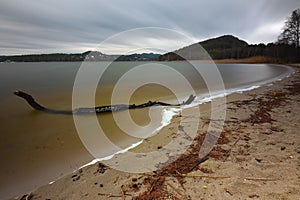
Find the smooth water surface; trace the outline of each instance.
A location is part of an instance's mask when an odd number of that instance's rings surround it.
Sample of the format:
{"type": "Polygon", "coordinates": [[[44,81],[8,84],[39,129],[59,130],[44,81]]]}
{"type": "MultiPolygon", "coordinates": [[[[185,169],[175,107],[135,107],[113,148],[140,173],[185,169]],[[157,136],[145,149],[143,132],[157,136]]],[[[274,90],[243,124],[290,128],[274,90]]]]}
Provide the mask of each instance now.
{"type": "MultiPolygon", "coordinates": [[[[72,116],[68,115],[52,115],[32,110],[23,99],[13,95],[14,90],[19,89],[32,94],[38,102],[48,107],[65,110],[72,109],[72,91],[75,78],[81,63],[77,62],[69,63],[65,62],[61,63],[51,62],[47,63],[0,63],[0,128],[1,132],[0,141],[0,158],[1,162],[0,169],[0,199],[7,198],[19,195],[36,187],[47,183],[75,170],[79,167],[93,159],[81,142],[75,128],[72,116]]],[[[127,91],[132,85],[136,84],[136,80],[142,80],[153,76],[153,80],[162,79],[168,79],[173,87],[179,90],[178,97],[184,100],[186,96],[195,92],[199,97],[209,91],[200,74],[189,63],[181,62],[160,62],[155,64],[139,62],[115,62],[103,72],[103,68],[108,64],[104,62],[96,62],[84,64],[96,73],[102,70],[102,74],[95,97],[95,105],[101,105],[110,104],[113,87],[118,80],[135,67],[145,65],[150,71],[145,73],[141,72],[124,80],[121,92],[117,94],[117,103],[141,103],[157,99],[170,102],[177,102],[175,95],[170,88],[160,85],[155,81],[138,88],[133,94],[129,102],[124,102],[127,91]],[[167,66],[181,74],[190,84],[193,90],[187,91],[179,80],[171,74],[162,70],[158,73],[150,74],[162,66],[167,66]]],[[[287,75],[292,69],[281,66],[263,65],[222,64],[218,66],[226,89],[230,89],[263,84],[287,75]]],[[[97,115],[98,119],[108,138],[117,145],[124,148],[140,140],[128,135],[119,129],[115,123],[110,113],[97,115]]],[[[148,114],[149,109],[131,110],[131,116],[136,124],[142,126],[152,123],[139,134],[148,134],[160,125],[162,108],[153,109],[154,117],[151,121],[148,114]]],[[[210,70],[211,65],[200,62],[191,62],[200,71],[210,70]]],[[[89,80],[83,88],[82,98],[88,98],[84,90],[89,88],[89,80]]],[[[218,77],[212,74],[208,79],[213,80],[218,77]]],[[[100,152],[105,145],[99,147],[100,152]]],[[[82,105],[83,107],[92,105],[82,105]]]]}

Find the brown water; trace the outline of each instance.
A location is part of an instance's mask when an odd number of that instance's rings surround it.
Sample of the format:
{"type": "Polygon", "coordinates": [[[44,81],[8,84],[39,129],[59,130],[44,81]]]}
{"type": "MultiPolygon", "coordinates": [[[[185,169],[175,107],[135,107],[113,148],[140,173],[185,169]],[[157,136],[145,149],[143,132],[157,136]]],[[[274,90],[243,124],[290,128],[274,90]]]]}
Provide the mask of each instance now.
{"type": "MultiPolygon", "coordinates": [[[[67,110],[72,108],[72,93],[74,80],[81,63],[0,63],[0,96],[1,100],[0,109],[0,158],[1,162],[0,169],[0,199],[10,198],[31,190],[38,186],[45,184],[75,170],[93,159],[82,143],[77,133],[72,116],[64,115],[52,115],[32,110],[23,100],[13,95],[15,89],[23,90],[31,94],[45,106],[53,108],[67,110]]],[[[290,68],[266,65],[217,65],[225,83],[226,89],[248,86],[265,83],[291,72],[290,68]]],[[[107,68],[99,83],[95,99],[95,105],[111,104],[111,97],[113,86],[124,74],[138,65],[145,64],[151,68],[151,63],[133,62],[118,62],[107,68]]],[[[174,93],[169,89],[154,83],[149,83],[137,89],[130,98],[130,103],[141,103],[157,99],[170,102],[177,102],[174,93]]],[[[101,114],[97,116],[100,124],[105,131],[106,136],[117,146],[124,148],[141,139],[125,134],[115,123],[111,114],[101,114]]],[[[162,62],[185,76],[199,97],[207,92],[207,87],[200,75],[188,63],[180,62],[162,62]]],[[[130,110],[131,118],[140,126],[151,125],[137,133],[142,136],[150,133],[160,125],[162,108],[152,108],[154,115],[151,122],[149,115],[149,109],[130,110]]],[[[154,74],[148,73],[140,73],[124,81],[122,90],[118,94],[117,103],[125,103],[126,89],[137,83],[132,79],[145,79],[154,74]]],[[[194,91],[186,91],[185,87],[180,88],[182,83],[167,72],[156,73],[154,80],[158,77],[170,80],[172,86],[180,91],[179,97],[183,99],[194,91]]],[[[103,68],[105,63],[87,63],[92,70],[97,70],[103,68]]],[[[192,63],[201,70],[209,70],[209,65],[198,62],[192,63]]],[[[82,90],[82,99],[89,98],[82,90]]],[[[99,151],[104,151],[105,145],[99,147],[99,151]]],[[[126,117],[124,113],[120,112],[119,117],[126,117]]],[[[88,120],[90,116],[81,116],[88,120]]],[[[128,126],[131,132],[136,130],[128,126]]],[[[153,70],[157,66],[153,63],[153,70]]],[[[84,86],[88,89],[89,83],[84,86]]],[[[213,80],[216,77],[208,77],[213,80]]]]}

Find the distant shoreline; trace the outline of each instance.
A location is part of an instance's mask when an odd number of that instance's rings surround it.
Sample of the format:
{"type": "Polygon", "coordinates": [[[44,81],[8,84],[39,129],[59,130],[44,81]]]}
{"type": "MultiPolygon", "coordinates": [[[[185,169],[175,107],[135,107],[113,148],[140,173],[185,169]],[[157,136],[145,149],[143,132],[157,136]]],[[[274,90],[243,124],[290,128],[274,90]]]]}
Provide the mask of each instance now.
{"type": "Polygon", "coordinates": [[[75,61],[8,61],[0,62],[0,64],[3,63],[31,63],[29,62],[35,63],[39,63],[64,62],[113,62],[194,62],[192,61],[206,62],[220,64],[282,64],[291,65],[299,63],[297,62],[287,62],[277,61],[271,58],[262,56],[254,56],[256,57],[252,57],[240,59],[222,59],[202,60],[172,60],[168,61],[150,60],[111,60],[93,61],[89,60],[75,61]]]}

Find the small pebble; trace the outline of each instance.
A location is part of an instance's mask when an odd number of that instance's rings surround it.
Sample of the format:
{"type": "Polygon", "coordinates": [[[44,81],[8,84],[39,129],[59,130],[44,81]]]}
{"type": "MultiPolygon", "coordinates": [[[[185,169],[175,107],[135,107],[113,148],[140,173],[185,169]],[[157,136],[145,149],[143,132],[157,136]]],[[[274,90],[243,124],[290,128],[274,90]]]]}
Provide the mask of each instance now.
{"type": "Polygon", "coordinates": [[[257,158],[255,158],[256,161],[260,163],[262,160],[263,159],[257,158]]]}
{"type": "Polygon", "coordinates": [[[73,178],[77,177],[76,173],[75,175],[72,175],[72,179],[73,178]]]}
{"type": "Polygon", "coordinates": [[[76,176],[73,178],[73,182],[79,180],[80,178],[80,176],[76,176]]]}
{"type": "Polygon", "coordinates": [[[136,182],[137,180],[137,178],[132,178],[132,182],[136,182]]]}
{"type": "Polygon", "coordinates": [[[137,184],[133,184],[132,187],[133,188],[137,189],[138,187],[138,185],[137,184]]]}
{"type": "Polygon", "coordinates": [[[259,198],[260,196],[256,194],[252,194],[254,195],[249,195],[249,198],[259,198]]]}

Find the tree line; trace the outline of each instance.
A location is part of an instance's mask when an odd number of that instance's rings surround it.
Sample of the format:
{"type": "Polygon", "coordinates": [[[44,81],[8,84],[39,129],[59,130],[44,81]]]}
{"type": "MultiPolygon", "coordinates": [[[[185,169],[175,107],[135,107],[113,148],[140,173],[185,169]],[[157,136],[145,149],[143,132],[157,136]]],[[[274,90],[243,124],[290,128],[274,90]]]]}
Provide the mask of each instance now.
{"type": "Polygon", "coordinates": [[[144,61],[157,60],[159,54],[147,53],[140,54],[122,55],[109,55],[96,51],[88,51],[83,53],[67,54],[63,53],[45,54],[22,55],[8,56],[0,56],[0,62],[72,62],[93,61],[144,61]]]}
{"type": "Polygon", "coordinates": [[[188,59],[195,60],[199,59],[200,60],[210,59],[207,54],[203,52],[205,50],[209,55],[213,59],[240,59],[261,56],[266,57],[271,62],[300,62],[300,45],[299,41],[300,35],[300,9],[295,9],[291,15],[285,22],[282,33],[278,36],[278,40],[274,43],[264,44],[263,43],[259,44],[250,45],[245,42],[240,40],[233,36],[223,36],[218,38],[212,39],[189,46],[160,56],[159,60],[163,61],[170,60],[183,60],[188,59]],[[203,47],[205,49],[201,49],[199,45],[203,47]]]}
{"type": "MultiPolygon", "coordinates": [[[[215,60],[222,59],[241,59],[260,56],[267,57],[270,62],[280,62],[278,63],[285,62],[285,63],[292,62],[300,62],[300,48],[296,48],[290,45],[285,44],[273,43],[266,44],[268,45],[262,44],[254,45],[250,45],[243,47],[237,47],[225,49],[215,49],[207,51],[211,58],[215,60]]],[[[183,54],[175,52],[170,52],[159,57],[160,61],[183,60],[189,59],[194,60],[205,60],[210,58],[206,56],[202,56],[203,54],[198,52],[198,56],[195,51],[193,57],[183,56],[183,54]]]]}

